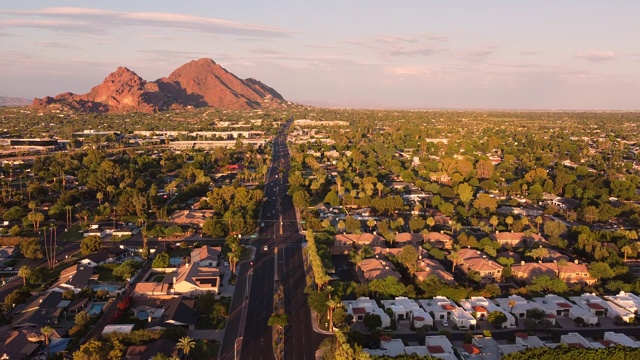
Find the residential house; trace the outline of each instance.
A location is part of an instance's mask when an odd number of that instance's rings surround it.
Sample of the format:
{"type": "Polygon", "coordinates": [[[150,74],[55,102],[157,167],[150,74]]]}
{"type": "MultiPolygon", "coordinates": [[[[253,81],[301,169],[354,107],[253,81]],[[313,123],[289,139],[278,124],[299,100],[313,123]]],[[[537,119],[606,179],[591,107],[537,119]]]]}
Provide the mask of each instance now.
{"type": "Polygon", "coordinates": [[[423,281],[432,274],[437,277],[444,282],[450,284],[455,284],[456,282],[451,273],[445,270],[445,269],[436,259],[423,258],[419,260],[418,259],[417,270],[414,274],[419,281],[423,281]]]}
{"type": "Polygon", "coordinates": [[[466,330],[474,328],[477,326],[477,321],[475,317],[470,313],[462,307],[456,307],[451,313],[451,318],[452,324],[460,330],[466,330]]]}
{"type": "Polygon", "coordinates": [[[372,248],[376,246],[385,246],[384,238],[380,237],[380,236],[368,233],[363,233],[359,234],[339,234],[335,236],[334,241],[334,247],[336,247],[347,250],[347,253],[353,249],[359,249],[366,245],[372,248]]]}
{"type": "Polygon", "coordinates": [[[619,319],[623,322],[630,323],[635,320],[635,315],[634,313],[619,306],[609,301],[603,299],[593,294],[586,293],[579,296],[570,297],[570,300],[597,317],[608,317],[614,319],[619,319]]]}
{"type": "Polygon", "coordinates": [[[76,293],[78,293],[83,289],[88,287],[93,282],[97,281],[99,274],[93,274],[93,268],[89,266],[79,263],[61,271],[57,285],[60,289],[67,290],[72,290],[76,293]]]}
{"type": "Polygon", "coordinates": [[[402,339],[392,339],[390,336],[384,335],[379,337],[380,344],[380,348],[378,349],[363,348],[362,350],[370,355],[375,356],[382,356],[395,357],[401,355],[406,355],[404,343],[402,339]]]}
{"type": "Polygon", "coordinates": [[[558,263],[558,277],[568,283],[579,283],[583,284],[592,285],[596,283],[597,279],[591,276],[586,265],[578,263],[578,260],[573,261],[575,262],[558,263]]]}
{"type": "Polygon", "coordinates": [[[440,321],[450,319],[453,312],[459,306],[451,300],[445,297],[441,296],[437,296],[431,299],[419,299],[418,302],[423,309],[428,313],[432,315],[433,319],[440,321]]]}
{"type": "Polygon", "coordinates": [[[178,210],[171,215],[169,221],[176,225],[187,226],[195,228],[201,229],[206,219],[213,216],[215,212],[212,210],[178,210]]]}
{"type": "Polygon", "coordinates": [[[187,330],[194,330],[197,319],[195,307],[195,300],[186,298],[182,296],[175,296],[160,300],[156,298],[152,299],[135,298],[133,307],[136,317],[140,320],[144,320],[148,321],[146,328],[154,330],[160,330],[172,327],[181,327],[187,330]]]}
{"type": "Polygon", "coordinates": [[[353,317],[354,321],[359,322],[363,321],[365,314],[371,313],[379,315],[382,321],[382,327],[385,328],[391,326],[390,316],[383,310],[379,307],[375,300],[370,299],[367,297],[361,297],[355,300],[351,300],[341,301],[347,310],[347,313],[353,317]]]}
{"type": "MultiPolygon", "coordinates": [[[[0,333],[0,359],[21,360],[35,359],[38,358],[38,353],[43,350],[44,342],[38,341],[42,335],[34,333],[34,330],[2,330],[0,333]],[[35,339],[37,341],[31,341],[35,339]]],[[[53,334],[50,339],[55,339],[59,338],[58,334],[53,334]]]]}
{"type": "Polygon", "coordinates": [[[533,298],[536,307],[542,310],[547,314],[546,318],[553,323],[555,323],[557,317],[567,317],[571,319],[582,318],[586,324],[594,325],[598,322],[598,318],[581,307],[573,304],[571,302],[564,298],[554,294],[548,294],[543,297],[533,298]]]}
{"type": "Polygon", "coordinates": [[[150,282],[140,282],[135,285],[133,293],[133,297],[151,297],[155,298],[160,297],[171,296],[172,287],[170,283],[150,282]]]}
{"type": "Polygon", "coordinates": [[[487,258],[486,254],[476,250],[470,249],[462,249],[457,252],[460,260],[460,267],[467,275],[472,271],[476,271],[484,281],[490,281],[499,280],[502,276],[503,266],[494,261],[487,258]]]}
{"type": "Polygon", "coordinates": [[[427,355],[428,355],[444,360],[457,360],[453,347],[451,343],[445,335],[432,335],[430,336],[425,336],[425,345],[427,349],[427,355]]]}
{"type": "Polygon", "coordinates": [[[148,360],[157,354],[164,354],[170,357],[177,357],[178,353],[176,346],[176,342],[174,341],[163,338],[143,345],[132,345],[128,347],[125,358],[127,360],[148,360]]]}
{"type": "Polygon", "coordinates": [[[12,257],[16,256],[19,251],[20,250],[16,247],[12,246],[0,246],[0,266],[4,266],[5,262],[10,260],[12,257]]]}
{"type": "Polygon", "coordinates": [[[195,265],[186,264],[186,265],[179,267],[176,273],[171,273],[167,274],[167,278],[172,280],[174,293],[189,295],[196,295],[208,292],[219,293],[220,281],[220,273],[218,268],[202,267],[195,265]]]}
{"type": "Polygon", "coordinates": [[[376,279],[383,279],[389,276],[400,278],[400,275],[391,262],[385,260],[374,258],[372,258],[361,260],[356,266],[356,273],[361,284],[364,284],[376,279]]]}
{"type": "Polygon", "coordinates": [[[476,318],[486,320],[489,314],[495,311],[501,312],[505,315],[507,319],[502,325],[503,328],[512,328],[516,326],[516,320],[514,316],[508,311],[498,306],[494,303],[487,299],[483,297],[479,296],[480,297],[472,297],[469,299],[460,300],[459,302],[462,308],[469,312],[476,314],[476,318]]]}
{"type": "Polygon", "coordinates": [[[23,307],[21,311],[14,316],[13,328],[19,329],[24,328],[32,328],[39,329],[45,326],[58,324],[65,310],[72,301],[62,299],[62,292],[55,291],[51,291],[39,295],[34,298],[23,307]]]}
{"type": "Polygon", "coordinates": [[[381,303],[385,310],[390,309],[393,314],[396,321],[408,320],[414,322],[414,326],[418,327],[418,328],[424,325],[433,325],[433,320],[429,314],[421,308],[419,304],[415,300],[404,297],[396,297],[395,300],[381,300],[381,303]]]}
{"type": "Polygon", "coordinates": [[[516,332],[515,335],[515,343],[524,347],[525,348],[533,348],[545,346],[544,343],[539,337],[535,336],[531,336],[526,333],[522,332],[516,332]]]}
{"type": "Polygon", "coordinates": [[[576,348],[583,348],[587,349],[592,348],[604,348],[605,346],[598,342],[591,342],[587,340],[581,335],[574,332],[572,332],[561,336],[560,341],[561,344],[565,344],[569,347],[576,348]]]}
{"type": "Polygon", "coordinates": [[[619,294],[610,296],[604,296],[604,300],[605,299],[623,308],[636,315],[640,314],[639,313],[640,307],[640,297],[632,293],[629,293],[622,291],[619,294]]]}
{"type": "Polygon", "coordinates": [[[424,238],[423,234],[417,233],[410,233],[405,232],[401,233],[397,233],[394,240],[393,245],[394,247],[401,248],[406,245],[410,245],[419,248],[423,244],[424,238]]]}
{"type": "Polygon", "coordinates": [[[498,242],[502,246],[509,246],[513,248],[524,247],[533,247],[537,245],[546,244],[547,242],[543,237],[538,234],[533,233],[529,234],[521,232],[497,232],[490,235],[491,239],[498,242]]]}
{"type": "Polygon", "coordinates": [[[442,249],[451,249],[453,244],[453,238],[448,235],[441,232],[430,232],[424,235],[424,243],[430,244],[431,246],[442,249]]]}
{"type": "Polygon", "coordinates": [[[532,262],[526,263],[522,260],[519,264],[515,264],[511,266],[512,276],[516,278],[522,279],[527,281],[531,281],[537,277],[544,275],[554,278],[558,275],[558,267],[557,263],[552,263],[532,262]]]}
{"type": "Polygon", "coordinates": [[[85,258],[80,260],[79,263],[86,266],[90,267],[94,267],[100,265],[117,262],[127,257],[129,253],[127,250],[118,248],[111,248],[107,249],[103,249],[93,254],[89,255],[85,258]]]}
{"type": "Polygon", "coordinates": [[[519,319],[525,319],[528,311],[536,307],[535,304],[525,299],[518,295],[511,295],[506,298],[497,298],[493,300],[504,310],[509,312],[519,319]]]}
{"type": "Polygon", "coordinates": [[[604,333],[603,340],[607,341],[613,345],[618,345],[635,348],[640,348],[640,342],[632,339],[628,336],[624,334],[620,333],[610,332],[608,331],[604,333]]]}
{"type": "Polygon", "coordinates": [[[219,259],[221,252],[221,247],[213,247],[205,245],[199,248],[196,248],[191,251],[191,263],[196,266],[205,267],[217,267],[219,259]]]}

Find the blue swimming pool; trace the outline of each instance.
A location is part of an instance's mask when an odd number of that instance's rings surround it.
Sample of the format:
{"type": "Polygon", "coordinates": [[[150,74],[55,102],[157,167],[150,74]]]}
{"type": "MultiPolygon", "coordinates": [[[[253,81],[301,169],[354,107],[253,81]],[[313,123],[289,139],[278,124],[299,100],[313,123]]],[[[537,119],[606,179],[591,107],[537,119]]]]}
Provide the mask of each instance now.
{"type": "Polygon", "coordinates": [[[140,320],[147,320],[149,315],[150,314],[146,311],[144,310],[137,312],[136,317],[140,320]]]}
{"type": "Polygon", "coordinates": [[[117,285],[92,285],[91,287],[94,291],[105,290],[111,293],[112,292],[116,292],[114,291],[120,290],[121,287],[117,285]]]}
{"type": "Polygon", "coordinates": [[[102,312],[104,307],[106,303],[94,303],[89,309],[88,311],[87,311],[89,315],[93,316],[97,316],[98,315],[102,312]]]}
{"type": "Polygon", "coordinates": [[[178,257],[174,257],[170,258],[170,265],[175,266],[179,266],[181,264],[182,258],[178,257]]]}

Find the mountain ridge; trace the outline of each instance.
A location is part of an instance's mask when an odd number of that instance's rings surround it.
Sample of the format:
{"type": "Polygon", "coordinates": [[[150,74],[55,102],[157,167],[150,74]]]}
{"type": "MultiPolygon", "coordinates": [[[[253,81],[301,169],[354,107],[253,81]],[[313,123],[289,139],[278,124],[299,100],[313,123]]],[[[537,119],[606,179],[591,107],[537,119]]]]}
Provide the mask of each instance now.
{"type": "Polygon", "coordinates": [[[211,107],[232,110],[240,110],[283,107],[286,101],[276,90],[253,78],[241,79],[214,62],[212,59],[204,58],[188,62],[177,68],[168,76],[150,82],[143,79],[133,71],[125,67],[119,67],[105,78],[102,83],[95,86],[86,94],[61,93],[53,97],[49,96],[39,99],[34,99],[31,105],[34,108],[65,109],[88,112],[111,113],[133,112],[152,113],[164,110],[191,107],[211,107]]]}

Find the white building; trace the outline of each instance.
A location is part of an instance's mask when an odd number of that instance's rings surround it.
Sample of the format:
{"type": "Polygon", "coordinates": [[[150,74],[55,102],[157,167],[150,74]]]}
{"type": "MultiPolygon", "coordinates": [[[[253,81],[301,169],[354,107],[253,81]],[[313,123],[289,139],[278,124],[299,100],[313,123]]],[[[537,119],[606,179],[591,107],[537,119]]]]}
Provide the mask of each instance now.
{"type": "Polygon", "coordinates": [[[410,320],[414,322],[414,326],[421,327],[424,325],[433,325],[433,320],[429,314],[429,313],[422,309],[418,303],[415,300],[404,297],[396,297],[395,300],[381,300],[382,305],[385,309],[391,309],[394,315],[396,321],[410,320]]]}
{"type": "Polygon", "coordinates": [[[543,310],[547,315],[547,319],[554,324],[557,317],[570,317],[570,312],[573,306],[568,300],[564,298],[554,294],[548,294],[547,296],[534,298],[532,299],[536,308],[543,310]]]}
{"type": "Polygon", "coordinates": [[[612,342],[612,345],[620,345],[635,348],[640,348],[640,342],[636,341],[632,339],[626,335],[621,333],[609,332],[605,332],[603,338],[604,341],[612,342]]]}
{"type": "Polygon", "coordinates": [[[459,302],[463,309],[469,312],[476,312],[476,319],[486,319],[489,314],[495,311],[499,311],[505,315],[507,319],[502,326],[504,328],[512,328],[516,326],[516,320],[514,316],[508,311],[499,307],[495,304],[487,299],[483,297],[472,297],[469,299],[464,299],[459,302]]]}
{"type": "Polygon", "coordinates": [[[629,323],[634,321],[635,317],[634,313],[619,306],[609,301],[603,299],[593,294],[586,293],[576,297],[570,297],[571,300],[579,306],[588,311],[592,314],[598,317],[608,317],[614,319],[618,317],[624,322],[629,323]]]}
{"type": "Polygon", "coordinates": [[[632,293],[628,293],[621,291],[618,295],[612,296],[604,296],[605,299],[616,304],[617,305],[637,315],[639,314],[640,306],[640,297],[632,293]]]}
{"type": "Polygon", "coordinates": [[[418,300],[421,307],[429,314],[433,313],[433,321],[439,320],[440,321],[448,319],[451,317],[451,313],[458,307],[454,302],[445,297],[437,296],[431,299],[422,299],[418,300]]]}
{"type": "Polygon", "coordinates": [[[425,345],[427,350],[427,354],[434,357],[445,360],[457,360],[451,343],[446,336],[442,335],[436,335],[432,336],[425,336],[425,345]]]}
{"type": "Polygon", "coordinates": [[[473,325],[474,329],[477,325],[477,320],[473,316],[473,315],[461,307],[456,307],[451,313],[451,320],[454,326],[458,327],[460,331],[461,330],[469,330],[473,325]]]}
{"type": "Polygon", "coordinates": [[[353,316],[354,321],[364,321],[364,315],[371,313],[379,315],[381,319],[382,323],[382,328],[385,328],[391,326],[391,322],[390,318],[378,305],[375,300],[370,299],[367,297],[361,297],[356,300],[341,301],[347,310],[348,314],[353,316]]]}
{"type": "Polygon", "coordinates": [[[501,308],[513,314],[516,318],[521,319],[526,318],[527,312],[537,306],[533,303],[525,299],[518,295],[511,295],[506,298],[498,298],[494,300],[498,305],[501,308]]]}
{"type": "Polygon", "coordinates": [[[586,339],[578,333],[572,332],[574,333],[569,333],[561,336],[560,342],[571,347],[594,348],[602,348],[606,347],[598,342],[591,342],[586,339]]]}
{"type": "Polygon", "coordinates": [[[522,332],[517,332],[515,335],[515,343],[522,346],[526,348],[532,348],[545,346],[544,342],[539,338],[536,336],[530,336],[526,333],[522,332]]]}

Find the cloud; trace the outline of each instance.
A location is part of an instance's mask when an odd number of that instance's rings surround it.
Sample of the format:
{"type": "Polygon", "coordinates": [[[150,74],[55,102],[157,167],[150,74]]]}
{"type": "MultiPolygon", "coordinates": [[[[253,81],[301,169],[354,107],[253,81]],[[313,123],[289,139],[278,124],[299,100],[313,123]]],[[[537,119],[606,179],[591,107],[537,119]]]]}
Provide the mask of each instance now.
{"type": "Polygon", "coordinates": [[[540,52],[537,50],[524,50],[520,52],[520,54],[525,55],[532,55],[537,54],[540,52]]]}
{"type": "Polygon", "coordinates": [[[11,19],[0,21],[0,28],[46,28],[54,31],[104,33],[114,28],[131,27],[146,27],[169,28],[190,31],[197,31],[210,34],[221,34],[265,38],[279,38],[291,36],[293,32],[282,28],[245,23],[214,18],[174,13],[148,12],[121,12],[87,8],[67,7],[58,7],[27,11],[0,11],[0,14],[24,17],[28,19],[11,19]]]}
{"type": "Polygon", "coordinates": [[[406,48],[388,51],[387,54],[391,56],[427,56],[432,55],[438,51],[438,49],[431,47],[420,47],[416,48],[406,48]]]}
{"type": "Polygon", "coordinates": [[[591,51],[580,52],[575,55],[575,57],[585,59],[594,62],[612,60],[617,58],[616,53],[612,51],[597,51],[593,50],[591,51]]]}
{"type": "Polygon", "coordinates": [[[38,42],[34,44],[36,47],[41,48],[47,48],[66,49],[75,49],[79,48],[68,43],[62,42],[50,41],[46,41],[48,42],[38,42]]]}

